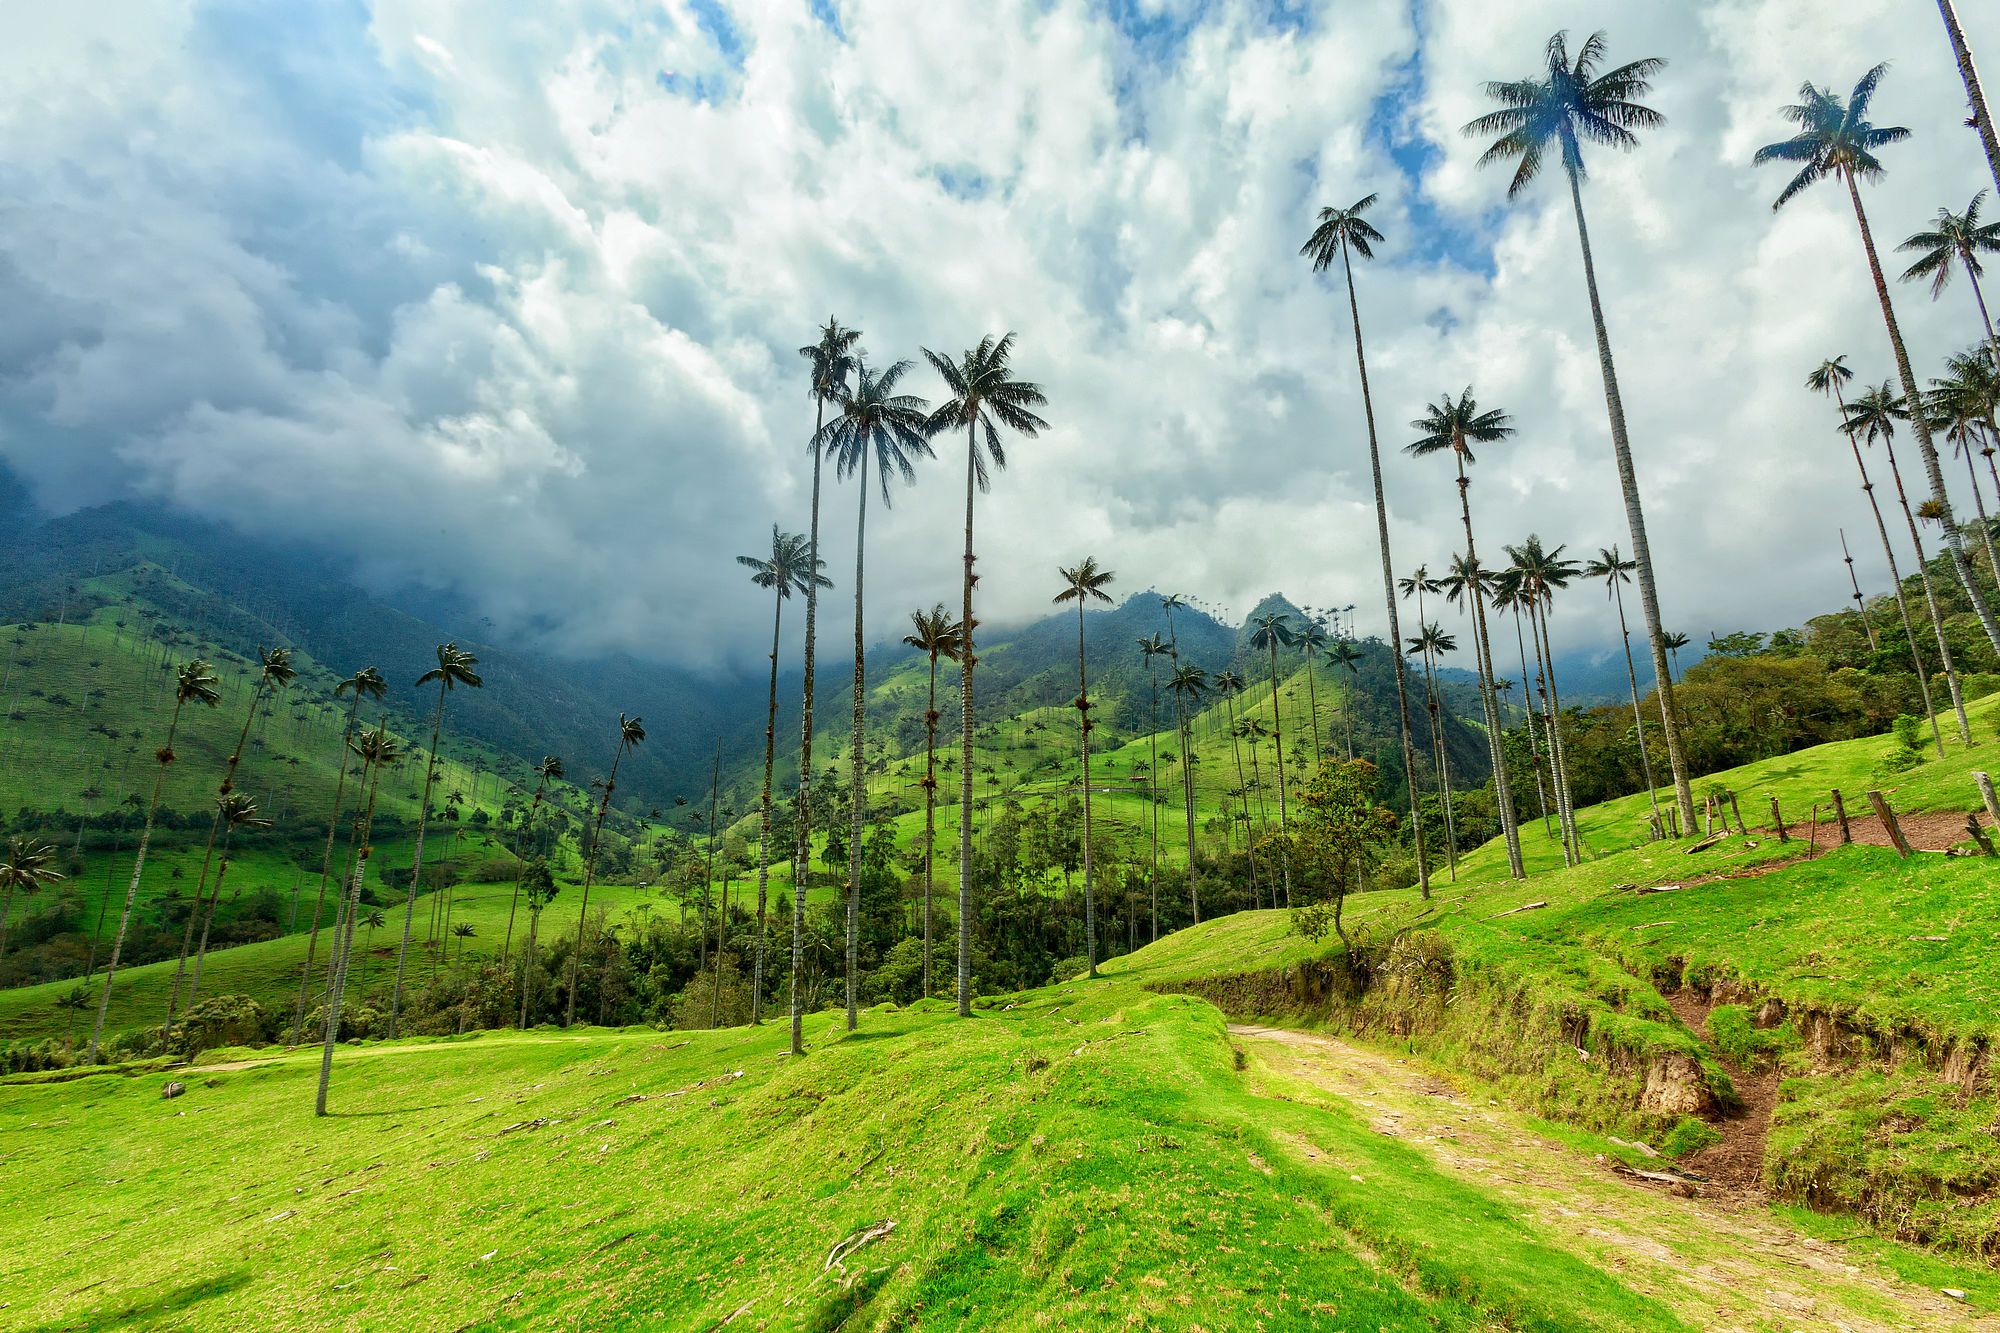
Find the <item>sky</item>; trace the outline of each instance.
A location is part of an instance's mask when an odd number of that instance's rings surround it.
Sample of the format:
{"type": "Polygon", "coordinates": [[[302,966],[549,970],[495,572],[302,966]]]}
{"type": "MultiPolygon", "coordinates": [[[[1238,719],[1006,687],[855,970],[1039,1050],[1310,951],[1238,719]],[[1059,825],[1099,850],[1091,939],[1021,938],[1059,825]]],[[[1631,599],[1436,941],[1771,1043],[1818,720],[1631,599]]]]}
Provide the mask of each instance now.
{"type": "MultiPolygon", "coordinates": [[[[813,409],[798,349],[830,315],[861,330],[871,365],[912,358],[907,390],[937,396],[923,347],[954,356],[989,332],[1017,334],[1016,372],[1046,389],[1048,431],[1016,442],[978,511],[982,620],[995,628],[1045,613],[1062,565],[1091,554],[1118,574],[1112,591],[1180,590],[1239,617],[1272,590],[1386,630],[1364,423],[1344,288],[1298,255],[1319,207],[1379,195],[1370,217],[1388,240],[1356,273],[1398,570],[1445,567],[1462,531],[1449,462],[1403,455],[1424,404],[1463,390],[1512,414],[1519,436],[1480,451],[1470,494],[1486,561],[1532,532],[1579,555],[1630,542],[1617,484],[1570,200],[1553,173],[1515,200],[1458,127],[1487,109],[1483,81],[1532,75],[1550,33],[1606,30],[1610,61],[1664,57],[1649,103],[1668,119],[1635,153],[1592,152],[1583,191],[1668,627],[1691,635],[1796,624],[1848,597],[1837,532],[1844,525],[1866,591],[1887,591],[1887,574],[1830,405],[1801,386],[1819,360],[1845,352],[1863,381],[1893,370],[1845,193],[1822,185],[1773,214],[1784,170],[1750,165],[1804,80],[1845,89],[1886,59],[1875,119],[1914,131],[1865,198],[1883,251],[1991,183],[1935,6],[1924,0],[1631,2],[1308,0],[554,0],[507,8],[432,0],[287,4],[107,0],[13,9],[0,74],[0,454],[53,512],[136,495],[345,557],[370,587],[439,587],[469,600],[508,642],[582,655],[616,650],[697,667],[747,667],[768,651],[771,606],[734,559],[810,522],[813,409]]],[[[963,442],[941,440],[911,486],[868,497],[865,622],[870,639],[901,637],[911,608],[956,600],[964,482],[963,442]]],[[[847,641],[855,582],[857,486],[827,475],[822,510],[822,638],[847,641]]],[[[1962,279],[1934,301],[1923,283],[1895,287],[1920,377],[1980,331],[1962,279]]],[[[1610,650],[1618,628],[1600,587],[1557,602],[1557,648],[1610,650]]],[[[1960,4],[1970,43],[2000,72],[2000,7],[1960,4]]]]}

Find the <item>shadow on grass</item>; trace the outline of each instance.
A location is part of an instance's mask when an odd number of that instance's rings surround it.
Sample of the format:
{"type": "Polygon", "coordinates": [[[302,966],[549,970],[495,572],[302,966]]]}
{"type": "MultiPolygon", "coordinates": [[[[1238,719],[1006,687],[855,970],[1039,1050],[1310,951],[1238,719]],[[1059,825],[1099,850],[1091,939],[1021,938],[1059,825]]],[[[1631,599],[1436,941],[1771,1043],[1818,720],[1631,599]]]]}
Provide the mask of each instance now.
{"type": "Polygon", "coordinates": [[[194,1283],[156,1297],[149,1302],[104,1310],[88,1315],[66,1317],[60,1322],[40,1325],[27,1333],[58,1333],[62,1330],[88,1329],[97,1330],[131,1325],[186,1310],[204,1301],[230,1294],[251,1284],[252,1276],[246,1272],[238,1272],[194,1283]]]}
{"type": "Polygon", "coordinates": [[[326,1119],[344,1119],[377,1118],[404,1115],[433,1110],[449,1109],[447,1104],[433,1104],[429,1105],[362,1111],[338,1111],[330,1110],[324,1114],[326,1119]]]}

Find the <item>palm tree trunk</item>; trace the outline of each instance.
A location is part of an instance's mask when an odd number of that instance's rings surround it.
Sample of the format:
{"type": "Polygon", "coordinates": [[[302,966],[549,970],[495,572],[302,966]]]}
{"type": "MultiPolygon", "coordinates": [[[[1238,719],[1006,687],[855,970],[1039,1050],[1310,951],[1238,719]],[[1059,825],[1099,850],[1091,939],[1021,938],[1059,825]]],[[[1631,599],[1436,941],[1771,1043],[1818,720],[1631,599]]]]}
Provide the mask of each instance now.
{"type": "MultiPolygon", "coordinates": [[[[1875,287],[1907,400],[1911,407],[1909,420],[1940,516],[1940,525],[1959,578],[1995,652],[2000,654],[2000,625],[1974,579],[1946,490],[1938,457],[1921,405],[1924,400],[1917,386],[1856,185],[1851,176],[1843,172],[1862,237],[1875,287]]],[[[1948,648],[1943,650],[1945,665],[1965,745],[1973,745],[1960,697],[1956,673],[1950,664],[1948,648]]],[[[1936,626],[1942,647],[1943,627],[1939,619],[1936,626]]]]}
{"type": "Polygon", "coordinates": [[[532,985],[532,979],[540,909],[531,903],[531,915],[529,932],[523,967],[521,1015],[517,1026],[522,1030],[527,1029],[532,985]]]}
{"type": "Polygon", "coordinates": [[[1157,666],[1149,652],[1148,661],[1150,684],[1149,750],[1149,803],[1151,807],[1151,858],[1150,881],[1151,905],[1151,939],[1156,943],[1158,936],[1159,796],[1157,782],[1157,702],[1157,666]]]}
{"type": "MultiPolygon", "coordinates": [[[[1655,783],[1644,733],[1639,694],[1636,683],[1636,672],[1629,641],[1629,632],[1623,607],[1619,576],[1614,572],[1611,580],[1621,628],[1621,640],[1628,669],[1628,678],[1634,714],[1636,736],[1653,816],[1657,820],[1660,814],[1655,793],[1655,783]]],[[[1873,634],[1872,627],[1869,633],[1872,642],[1873,634]]]]}
{"type": "Polygon", "coordinates": [[[333,808],[323,855],[322,873],[309,940],[307,956],[302,969],[300,991],[295,1007],[293,1038],[296,1043],[302,1028],[326,892],[330,879],[331,859],[344,792],[344,783],[349,764],[350,747],[362,691],[357,687],[341,742],[342,764],[338,776],[333,808]]]}
{"type": "Polygon", "coordinates": [[[1084,592],[1078,591],[1078,615],[1079,694],[1077,704],[1079,715],[1082,770],[1083,822],[1082,853],[1085,903],[1086,951],[1089,976],[1096,977],[1096,970],[1090,778],[1090,721],[1084,642],[1084,592]]]}
{"type": "Polygon", "coordinates": [[[222,821],[219,806],[212,823],[204,854],[204,859],[180,951],[163,1027],[163,1046],[170,1037],[174,1020],[178,1008],[187,960],[193,945],[195,921],[202,915],[217,833],[222,821]]]}
{"type": "Polygon", "coordinates": [[[762,1026],[763,980],[766,950],[767,898],[770,842],[772,822],[772,792],[775,755],[776,690],[783,596],[778,596],[775,614],[767,713],[766,749],[761,807],[761,822],[759,852],[757,928],[758,934],[753,971],[751,1022],[753,1026],[762,1026]]]}
{"type": "Polygon", "coordinates": [[[1661,686],[1665,737],[1683,826],[1694,828],[1695,808],[1667,670],[1656,583],[1640,497],[1612,355],[1598,291],[1577,173],[1568,172],[1579,236],[1616,463],[1624,499],[1642,605],[1657,680],[1664,682],[1661,686]]]}
{"type": "MultiPolygon", "coordinates": [[[[1920,641],[1915,629],[1902,576],[1899,571],[1888,531],[1856,438],[1852,432],[1843,430],[1847,437],[1861,478],[1861,487],[1868,500],[1877,525],[1916,673],[1925,715],[1932,728],[1934,742],[1940,758],[1945,753],[1930,690],[1928,673],[1921,657],[1920,641]]],[[[1835,395],[1842,421],[1846,421],[1844,399],[1836,385],[1835,395]]]]}
{"type": "Polygon", "coordinates": [[[792,871],[793,894],[791,971],[788,987],[791,1025],[790,1052],[795,1057],[804,1055],[802,999],[799,982],[803,967],[806,876],[810,866],[810,792],[811,788],[817,596],[819,563],[818,546],[823,451],[818,440],[824,424],[824,396],[816,396],[816,423],[813,447],[813,472],[808,561],[800,763],[797,794],[797,834],[792,871]]]}
{"type": "Polygon", "coordinates": [[[973,867],[970,816],[973,792],[973,675],[976,659],[974,644],[977,623],[973,614],[974,563],[974,504],[977,451],[976,420],[968,423],[968,439],[962,591],[961,722],[958,895],[957,1010],[959,1017],[970,1017],[970,958],[972,907],[971,898],[973,867]]]}
{"type": "MultiPolygon", "coordinates": [[[[1274,636],[1268,647],[1271,678],[1276,776],[1280,814],[1281,839],[1288,835],[1285,757],[1282,742],[1282,727],[1276,657],[1277,642],[1274,636]]],[[[1288,852],[1280,869],[1287,905],[1290,905],[1290,865],[1288,852]]]]}
{"type": "Polygon", "coordinates": [[[1187,709],[1183,707],[1179,738],[1181,750],[1191,915],[1191,924],[1200,924],[1196,858],[1196,842],[1194,809],[1195,795],[1192,771],[1192,721],[1186,717],[1187,709]]]}
{"type": "Polygon", "coordinates": [[[1535,714],[1531,699],[1530,674],[1526,659],[1524,639],[1518,601],[1512,607],[1517,633],[1517,650],[1521,666],[1524,703],[1524,717],[1530,741],[1531,761],[1536,782],[1538,809],[1544,828],[1545,836],[1553,836],[1549,823],[1546,788],[1543,777],[1535,714]]]}
{"type": "Polygon", "coordinates": [[[504,972],[511,954],[511,940],[525,868],[528,841],[531,836],[534,816],[542,800],[547,781],[546,775],[538,779],[538,785],[516,841],[517,863],[517,875],[510,903],[509,919],[501,959],[501,966],[504,972]]]}
{"type": "Polygon", "coordinates": [[[1561,731],[1561,706],[1546,602],[1531,604],[1531,614],[1539,616],[1542,640],[1544,647],[1549,695],[1551,747],[1556,760],[1559,800],[1564,813],[1572,864],[1580,864],[1582,857],[1580,833],[1576,820],[1573,790],[1568,762],[1567,746],[1561,731]]]}
{"type": "Polygon", "coordinates": [[[1940,10],[1973,113],[1973,119],[1982,143],[1996,189],[2000,191],[2000,138],[1996,138],[1994,122],[1985,101],[1971,52],[1958,22],[1952,0],[1938,0],[1940,10]]]}
{"type": "Polygon", "coordinates": [[[345,911],[337,916],[338,936],[329,965],[329,982],[323,1033],[322,1058],[316,1100],[316,1116],[325,1116],[334,1049],[338,1042],[340,1012],[346,984],[346,971],[350,964],[352,939],[359,898],[372,848],[368,845],[381,770],[376,764],[369,786],[369,799],[359,831],[359,843],[351,879],[345,894],[345,911]]]}
{"type": "Polygon", "coordinates": [[[1548,661],[1535,608],[1531,602],[1528,615],[1530,636],[1536,640],[1536,673],[1532,688],[1524,681],[1524,711],[1532,717],[1540,700],[1543,734],[1548,741],[1550,782],[1555,798],[1558,833],[1566,867],[1575,865],[1558,743],[1556,714],[1550,702],[1548,661]]]}
{"type": "Polygon", "coordinates": [[[1400,657],[1402,642],[1395,594],[1386,501],[1357,301],[1345,237],[1342,238],[1342,259],[1356,346],[1357,364],[1367,426],[1382,575],[1397,693],[1400,740],[1421,895],[1426,900],[1430,897],[1429,875],[1420,817],[1414,754],[1412,745],[1405,675],[1400,657]]]}
{"type": "Polygon", "coordinates": [[[395,1039],[406,967],[407,951],[411,940],[415,899],[420,889],[423,851],[429,810],[429,797],[437,767],[437,753],[445,708],[448,680],[441,678],[432,739],[420,801],[419,822],[416,839],[411,877],[406,898],[406,914],[398,956],[389,1023],[388,1038],[395,1039]]]}
{"type": "MultiPolygon", "coordinates": [[[[86,1062],[94,1065],[107,1015],[113,982],[129,927],[170,759],[162,759],[138,847],[119,924],[109,958],[86,1062]]],[[[177,699],[165,745],[159,753],[170,757],[184,701],[177,699]]]]}
{"type": "Polygon", "coordinates": [[[1311,716],[1315,773],[1322,761],[1316,700],[1316,691],[1312,666],[1313,652],[1308,648],[1305,653],[1305,668],[1308,679],[1309,697],[1309,709],[1311,716]]]}
{"type": "Polygon", "coordinates": [[[855,589],[853,722],[851,763],[852,783],[852,810],[847,897],[846,971],[847,1031],[854,1031],[858,1025],[858,969],[859,901],[866,810],[865,735],[865,659],[863,610],[865,543],[865,520],[869,462],[864,442],[858,476],[859,488],[855,589]]]}
{"type": "Polygon", "coordinates": [[[1472,620],[1481,699],[1486,720],[1496,796],[1512,877],[1524,880],[1525,876],[1518,829],[1504,755],[1504,736],[1493,685],[1494,676],[1485,612],[1484,590],[1481,585],[1469,505],[1469,479],[1464,470],[1464,454],[1455,448],[1463,523],[1467,539],[1466,565],[1473,612],[1472,620]]]}
{"type": "Polygon", "coordinates": [[[926,715],[926,775],[924,785],[926,796],[925,827],[923,935],[923,995],[926,1000],[933,994],[932,972],[932,903],[934,880],[935,809],[936,805],[935,754],[939,715],[936,708],[937,652],[931,651],[929,669],[928,703],[926,715]]]}
{"type": "Polygon", "coordinates": [[[1996,586],[2000,586],[2000,561],[1996,561],[1991,530],[1984,507],[1981,490],[1972,460],[1972,443],[1969,435],[1963,442],[1963,450],[1980,530],[1989,562],[1989,572],[1996,582],[1996,586]]]}
{"type": "MultiPolygon", "coordinates": [[[[1449,878],[1454,884],[1456,879],[1456,841],[1455,818],[1448,776],[1443,724],[1433,665],[1427,650],[1423,655],[1427,696],[1426,703],[1430,726],[1430,732],[1446,830],[1449,878]]],[[[1420,606],[1420,627],[1422,614],[1420,606]]]]}
{"type": "MultiPolygon", "coordinates": [[[[1245,780],[1242,759],[1241,738],[1236,731],[1236,719],[1232,694],[1227,699],[1229,727],[1238,778],[1238,790],[1242,803],[1246,836],[1246,849],[1253,890],[1253,901],[1261,902],[1261,893],[1255,855],[1254,842],[1249,835],[1249,822],[1248,785],[1245,780]]],[[[1225,799],[1223,808],[1227,816],[1228,807],[1225,799]]]]}
{"type": "Polygon", "coordinates": [[[1941,665],[1953,703],[1963,743],[1971,744],[1969,728],[1955,666],[1945,634],[1941,610],[1931,578],[1920,532],[1906,493],[1889,439],[1885,435],[1884,446],[1916,555],[1919,575],[1940,653],[1941,665]]]}
{"type": "Polygon", "coordinates": [[[573,1026],[579,985],[581,955],[583,950],[587,918],[588,900],[593,883],[594,865],[601,843],[602,830],[615,786],[616,774],[626,748],[621,730],[620,742],[614,756],[614,762],[605,782],[585,862],[576,946],[570,960],[566,1009],[564,1028],[573,1026]]]}
{"type": "Polygon", "coordinates": [[[719,1012],[722,961],[721,957],[723,933],[726,925],[726,892],[722,906],[722,913],[716,913],[713,887],[714,855],[717,833],[717,810],[719,802],[719,770],[721,743],[718,738],[712,774],[710,811],[708,821],[708,844],[704,875],[703,938],[705,945],[710,919],[714,918],[715,938],[711,1014],[711,1028],[719,1027],[719,1012]]]}

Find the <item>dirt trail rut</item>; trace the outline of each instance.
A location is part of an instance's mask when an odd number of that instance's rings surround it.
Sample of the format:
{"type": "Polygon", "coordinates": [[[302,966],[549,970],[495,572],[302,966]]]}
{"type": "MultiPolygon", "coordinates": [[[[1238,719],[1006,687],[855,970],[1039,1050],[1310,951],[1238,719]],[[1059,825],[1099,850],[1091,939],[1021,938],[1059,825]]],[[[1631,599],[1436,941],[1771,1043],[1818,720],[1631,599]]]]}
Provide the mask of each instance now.
{"type": "Polygon", "coordinates": [[[1535,1132],[1528,1118],[1462,1093],[1449,1080],[1414,1060],[1381,1053],[1321,1034],[1231,1023],[1230,1033],[1277,1075],[1298,1079],[1344,1100],[1374,1128],[1424,1151],[1443,1170],[1466,1178],[1519,1206],[1551,1242],[1673,1307],[1689,1324],[1718,1333],[1791,1333],[1792,1329],[1884,1333],[1894,1330],[1959,1330],[2000,1333],[2000,1318],[1979,1316],[1962,1302],[1901,1280],[1871,1256],[1802,1235],[1768,1212],[1740,1162],[1718,1160],[1703,1198],[1674,1197],[1663,1187],[1612,1175],[1607,1159],[1566,1147],[1535,1132]]]}

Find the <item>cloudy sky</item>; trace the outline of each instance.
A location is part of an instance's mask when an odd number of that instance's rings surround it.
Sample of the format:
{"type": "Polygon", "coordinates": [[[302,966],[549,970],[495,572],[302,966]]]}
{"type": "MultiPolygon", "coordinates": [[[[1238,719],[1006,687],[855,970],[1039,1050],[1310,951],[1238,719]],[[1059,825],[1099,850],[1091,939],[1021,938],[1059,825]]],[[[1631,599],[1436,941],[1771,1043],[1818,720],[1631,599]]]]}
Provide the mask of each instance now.
{"type": "MultiPolygon", "coordinates": [[[[1481,452],[1473,495],[1484,539],[1627,545],[1567,193],[1548,178],[1514,205],[1457,127],[1484,110],[1481,81],[1530,75],[1551,31],[1607,29],[1612,59],[1667,58],[1650,103],[1669,118],[1636,155],[1595,154],[1585,192],[1670,628],[1771,628],[1842,602],[1837,526],[1845,525],[1871,592],[1887,583],[1829,406],[1800,388],[1809,367],[1836,352],[1877,380],[1892,369],[1845,198],[1824,186],[1772,215],[1781,171],[1749,164],[1802,80],[1847,87],[1874,61],[1890,60],[1877,118],[1915,131],[1867,199],[1884,249],[1990,183],[1935,8],[1930,2],[1410,0],[548,0],[529,7],[414,0],[299,5],[102,0],[87,6],[14,6],[0,57],[0,452],[56,511],[133,493],[353,556],[367,581],[456,587],[508,633],[695,663],[751,660],[769,613],[730,559],[807,522],[811,407],[796,350],[830,314],[861,328],[876,363],[1017,330],[1019,372],[1046,385],[1052,431],[1017,446],[979,517],[988,623],[1040,614],[1061,561],[1093,553],[1129,588],[1179,588],[1240,613],[1272,589],[1384,626],[1354,351],[1342,294],[1297,256],[1319,206],[1373,194],[1386,245],[1358,276],[1378,418],[1391,451],[1425,402],[1464,387],[1516,416],[1519,439],[1481,452]]],[[[895,634],[909,607],[953,596],[963,463],[946,450],[867,524],[870,632],[895,634]]],[[[1398,565],[1443,565],[1456,540],[1458,506],[1445,462],[1385,456],[1398,565]]],[[[1920,375],[1974,337],[1977,319],[1962,281],[1935,305],[1920,285],[1897,291],[1920,375]]],[[[843,599],[852,591],[855,486],[829,485],[823,547],[843,599]]],[[[1616,632],[1593,591],[1559,607],[1559,632],[1580,647],[1616,632]]],[[[2000,10],[1961,4],[1971,42],[2000,71],[2000,10]]]]}

